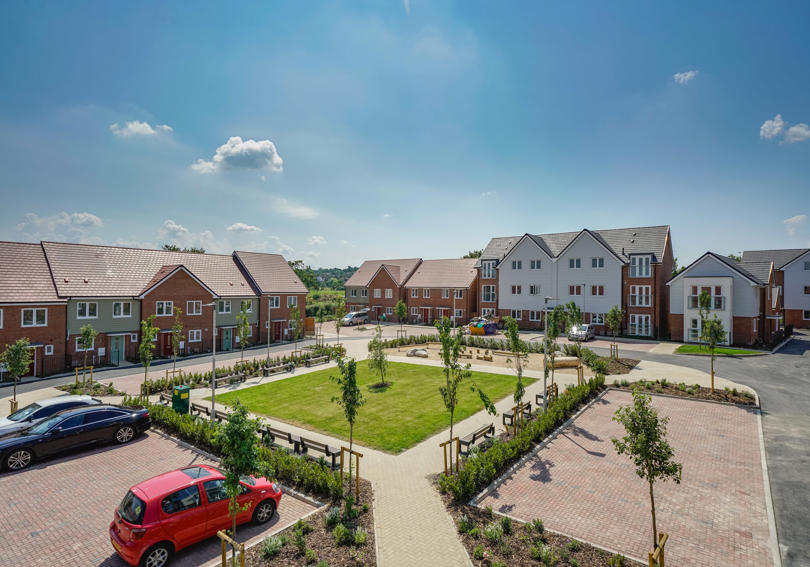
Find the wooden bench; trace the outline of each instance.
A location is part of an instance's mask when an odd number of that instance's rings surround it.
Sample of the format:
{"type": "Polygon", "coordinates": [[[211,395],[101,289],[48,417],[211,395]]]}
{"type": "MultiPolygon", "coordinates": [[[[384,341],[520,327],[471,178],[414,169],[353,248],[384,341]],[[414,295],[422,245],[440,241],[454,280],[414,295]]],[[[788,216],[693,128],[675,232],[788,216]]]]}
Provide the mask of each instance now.
{"type": "Polygon", "coordinates": [[[292,447],[295,453],[300,453],[302,450],[302,441],[300,436],[268,426],[262,426],[259,430],[263,443],[268,444],[268,439],[271,444],[278,446],[277,439],[285,441],[292,447]]]}
{"type": "Polygon", "coordinates": [[[306,360],[305,364],[307,368],[318,364],[325,364],[330,362],[330,355],[321,355],[323,356],[314,357],[306,360]]]}
{"type": "Polygon", "coordinates": [[[473,359],[473,355],[472,353],[462,352],[459,354],[459,358],[473,359]]]}
{"type": "Polygon", "coordinates": [[[275,374],[285,372],[291,371],[295,367],[295,363],[284,363],[280,364],[264,368],[262,369],[263,377],[268,377],[275,374]]]}
{"type": "Polygon", "coordinates": [[[340,448],[331,446],[311,439],[301,438],[302,446],[302,453],[307,454],[310,449],[321,453],[326,457],[331,457],[331,468],[336,469],[338,465],[337,460],[340,454],[340,448]]]}
{"type": "Polygon", "coordinates": [[[233,374],[226,376],[218,377],[215,379],[217,387],[223,384],[229,384],[237,382],[244,382],[246,378],[246,374],[233,374]]]}
{"type": "MultiPolygon", "coordinates": [[[[503,425],[506,426],[510,426],[514,424],[514,412],[511,410],[503,413],[502,417],[503,425]]],[[[523,410],[523,418],[527,420],[531,418],[531,404],[532,403],[528,402],[523,410]]]]}
{"type": "MultiPolygon", "coordinates": [[[[547,387],[547,393],[549,396],[549,403],[555,400],[558,396],[558,387],[557,383],[552,384],[547,387]]],[[[544,395],[541,392],[536,395],[536,404],[539,409],[543,404],[544,395]]]]}
{"type": "Polygon", "coordinates": [[[205,415],[210,418],[210,407],[202,404],[192,402],[190,405],[190,414],[193,415],[196,411],[198,415],[206,414],[205,415]]]}
{"type": "Polygon", "coordinates": [[[460,439],[460,454],[464,455],[468,455],[472,446],[476,444],[479,440],[494,436],[495,430],[493,422],[479,428],[468,435],[460,439]]]}
{"type": "Polygon", "coordinates": [[[170,393],[166,392],[161,392],[159,398],[159,403],[167,405],[171,405],[172,401],[172,396],[170,393]]]}

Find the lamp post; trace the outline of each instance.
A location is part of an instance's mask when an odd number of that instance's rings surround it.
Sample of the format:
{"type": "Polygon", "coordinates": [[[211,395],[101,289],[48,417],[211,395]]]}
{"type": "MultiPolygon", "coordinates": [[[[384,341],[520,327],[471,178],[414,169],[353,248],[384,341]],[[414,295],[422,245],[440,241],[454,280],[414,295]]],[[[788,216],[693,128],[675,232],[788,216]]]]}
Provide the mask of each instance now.
{"type": "Polygon", "coordinates": [[[212,360],[211,383],[212,394],[211,397],[211,412],[210,419],[213,424],[215,417],[215,401],[216,379],[216,347],[217,329],[216,324],[217,302],[216,300],[209,304],[205,304],[204,306],[211,306],[213,315],[212,344],[212,360]]]}
{"type": "Polygon", "coordinates": [[[270,336],[271,332],[270,323],[270,318],[269,318],[271,306],[271,300],[268,296],[268,304],[267,323],[266,321],[267,329],[267,362],[268,368],[270,363],[270,336]]]}

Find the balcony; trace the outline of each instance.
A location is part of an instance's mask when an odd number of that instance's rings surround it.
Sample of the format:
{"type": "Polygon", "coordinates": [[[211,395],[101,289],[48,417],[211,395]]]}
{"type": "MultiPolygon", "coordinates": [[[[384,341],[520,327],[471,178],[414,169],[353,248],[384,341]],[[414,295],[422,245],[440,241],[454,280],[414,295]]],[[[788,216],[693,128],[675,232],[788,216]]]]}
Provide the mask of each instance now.
{"type": "MultiPolygon", "coordinates": [[[[714,295],[715,296],[711,296],[710,310],[726,310],[726,297],[714,295]]],[[[689,309],[693,309],[695,310],[699,309],[699,295],[689,295],[687,303],[689,309]]]]}

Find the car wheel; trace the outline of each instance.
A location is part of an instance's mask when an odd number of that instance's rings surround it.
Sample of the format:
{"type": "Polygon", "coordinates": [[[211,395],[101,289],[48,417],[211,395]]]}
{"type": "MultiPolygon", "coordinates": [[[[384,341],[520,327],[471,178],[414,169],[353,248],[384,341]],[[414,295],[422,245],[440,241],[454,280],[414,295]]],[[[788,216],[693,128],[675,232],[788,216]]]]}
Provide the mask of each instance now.
{"type": "Polygon", "coordinates": [[[14,471],[23,469],[30,465],[33,459],[33,455],[31,451],[27,449],[17,449],[13,451],[6,457],[5,462],[7,468],[14,471]]]}
{"type": "Polygon", "coordinates": [[[267,522],[273,517],[276,508],[274,500],[264,500],[255,508],[253,515],[253,522],[257,524],[262,524],[267,522]]]}
{"type": "Polygon", "coordinates": [[[140,567],[165,567],[170,561],[172,553],[172,547],[167,543],[159,543],[150,548],[141,558],[140,567]]]}
{"type": "Polygon", "coordinates": [[[135,435],[135,428],[129,425],[125,425],[116,430],[114,438],[117,443],[124,444],[132,440],[135,435]]]}

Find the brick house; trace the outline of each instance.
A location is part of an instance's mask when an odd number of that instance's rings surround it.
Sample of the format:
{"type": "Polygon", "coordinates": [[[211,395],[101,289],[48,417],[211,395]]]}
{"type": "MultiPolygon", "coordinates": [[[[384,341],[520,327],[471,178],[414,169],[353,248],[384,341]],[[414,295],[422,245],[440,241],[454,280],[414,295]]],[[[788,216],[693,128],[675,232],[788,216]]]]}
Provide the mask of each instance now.
{"type": "Polygon", "coordinates": [[[766,299],[769,305],[769,328],[778,329],[780,324],[779,317],[782,317],[784,325],[791,325],[795,328],[810,328],[810,248],[792,249],[745,251],[742,255],[743,264],[764,263],[770,266],[771,276],[768,281],[766,299]]]}
{"type": "Polygon", "coordinates": [[[282,256],[278,254],[271,254],[237,251],[233,255],[234,260],[239,266],[259,296],[258,307],[259,342],[263,343],[280,341],[289,338],[289,330],[292,325],[291,313],[297,306],[303,320],[306,313],[307,288],[282,256]]]}
{"type": "Polygon", "coordinates": [[[443,317],[447,317],[459,324],[467,321],[477,310],[478,271],[476,267],[477,259],[444,259],[442,260],[426,260],[421,263],[405,284],[405,300],[408,307],[408,320],[412,323],[432,324],[443,317]]]}
{"type": "Polygon", "coordinates": [[[540,329],[544,327],[544,310],[574,301],[583,313],[584,322],[594,324],[597,334],[607,334],[605,315],[613,305],[620,305],[624,313],[623,334],[647,337],[661,337],[667,333],[667,281],[671,275],[673,264],[673,252],[669,226],[660,226],[571,232],[492,238],[478,262],[479,276],[478,293],[481,316],[494,315],[514,317],[522,329],[540,329]]]}
{"type": "MultiPolygon", "coordinates": [[[[30,339],[33,359],[28,375],[43,376],[65,370],[65,337],[66,301],[59,297],[50,274],[46,257],[40,243],[0,242],[0,307],[0,353],[8,346],[23,337],[30,339]]],[[[6,378],[2,368],[0,373],[6,378]]]]}
{"type": "Polygon", "coordinates": [[[409,259],[379,260],[370,260],[363,262],[356,272],[345,283],[346,305],[347,311],[358,311],[365,308],[369,308],[369,319],[376,322],[384,313],[388,321],[397,321],[396,317],[393,312],[393,308],[400,299],[404,299],[404,285],[422,262],[418,257],[409,259]]]}

